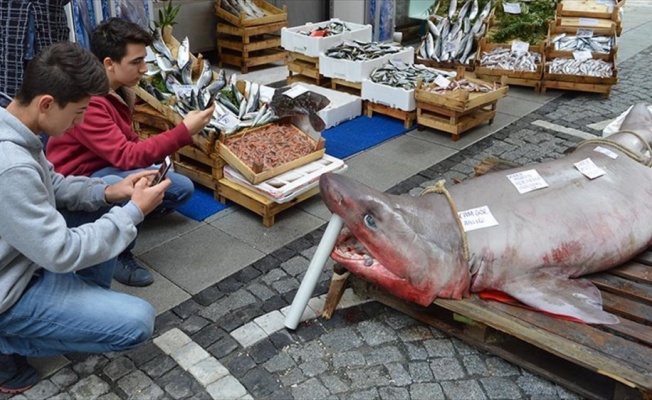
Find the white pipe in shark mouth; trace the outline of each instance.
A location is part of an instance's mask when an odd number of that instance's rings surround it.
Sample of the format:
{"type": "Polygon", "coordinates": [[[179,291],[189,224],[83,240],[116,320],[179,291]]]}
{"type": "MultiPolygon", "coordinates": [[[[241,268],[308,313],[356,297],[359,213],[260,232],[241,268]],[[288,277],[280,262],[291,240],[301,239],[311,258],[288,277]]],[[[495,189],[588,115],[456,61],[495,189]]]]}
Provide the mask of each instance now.
{"type": "Polygon", "coordinates": [[[418,197],[385,194],[338,174],[321,175],[320,184],[322,197],[329,210],[343,219],[346,228],[340,233],[331,257],[354,273],[382,287],[396,296],[426,306],[437,297],[459,299],[474,293],[495,290],[503,292],[536,309],[594,324],[618,324],[618,318],[603,310],[600,293],[595,286],[581,276],[609,269],[629,260],[652,244],[652,176],[650,146],[652,142],[652,116],[644,104],[634,107],[622,124],[621,132],[604,139],[584,143],[574,152],[558,160],[492,173],[451,186],[449,192],[459,213],[454,215],[445,196],[431,193],[418,197]],[[468,240],[469,258],[463,256],[463,234],[468,240]],[[464,234],[459,230],[458,217],[464,224],[464,234]]]}

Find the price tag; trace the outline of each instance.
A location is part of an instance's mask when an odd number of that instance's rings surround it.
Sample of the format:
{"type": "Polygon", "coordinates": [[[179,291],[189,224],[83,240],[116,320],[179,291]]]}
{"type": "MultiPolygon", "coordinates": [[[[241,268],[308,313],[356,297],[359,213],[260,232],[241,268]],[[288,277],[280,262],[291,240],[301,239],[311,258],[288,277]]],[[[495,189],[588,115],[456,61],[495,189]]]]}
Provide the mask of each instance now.
{"type": "Polygon", "coordinates": [[[574,164],[579,171],[590,179],[596,178],[605,174],[605,171],[600,168],[589,158],[588,158],[574,164]]]}
{"type": "Polygon", "coordinates": [[[542,177],[538,173],[535,169],[533,169],[511,174],[506,176],[516,188],[520,194],[522,194],[542,188],[548,187],[548,185],[542,177]]]}
{"type": "Polygon", "coordinates": [[[434,82],[438,86],[445,89],[449,87],[450,83],[450,80],[446,78],[442,75],[438,75],[434,82]]]}
{"type": "Polygon", "coordinates": [[[498,222],[492,214],[488,206],[484,206],[459,212],[458,211],[458,216],[462,222],[464,231],[467,232],[474,230],[498,225],[498,222]]]}
{"type": "Polygon", "coordinates": [[[590,51],[586,50],[582,51],[574,51],[573,54],[574,59],[580,61],[584,61],[590,59],[592,59],[592,54],[590,51]]]}
{"type": "Polygon", "coordinates": [[[593,37],[594,33],[594,32],[592,29],[580,28],[578,29],[577,30],[576,37],[579,38],[589,38],[593,37]]]}
{"type": "Polygon", "coordinates": [[[511,51],[515,53],[525,53],[529,51],[529,43],[516,40],[512,42],[511,51]]]}
{"type": "Polygon", "coordinates": [[[598,19],[590,18],[584,18],[580,17],[579,19],[579,23],[580,25],[584,25],[597,26],[599,23],[598,19]]]}
{"type": "Polygon", "coordinates": [[[595,151],[603,154],[613,159],[616,159],[618,156],[618,154],[609,149],[601,147],[602,146],[598,146],[593,150],[595,151]]]}
{"type": "Polygon", "coordinates": [[[521,8],[520,3],[510,3],[504,2],[503,4],[503,8],[505,13],[514,14],[521,14],[521,8]]]}
{"type": "Polygon", "coordinates": [[[190,96],[191,92],[193,92],[193,91],[197,94],[198,90],[197,86],[193,85],[175,85],[177,84],[173,85],[173,89],[177,98],[190,96]]]}
{"type": "Polygon", "coordinates": [[[235,128],[240,122],[240,120],[236,117],[228,112],[226,112],[226,113],[219,117],[218,119],[218,123],[227,127],[227,129],[235,128]]]}
{"type": "Polygon", "coordinates": [[[295,98],[304,93],[309,91],[309,89],[301,85],[296,85],[282,93],[282,94],[291,98],[295,98]]]}

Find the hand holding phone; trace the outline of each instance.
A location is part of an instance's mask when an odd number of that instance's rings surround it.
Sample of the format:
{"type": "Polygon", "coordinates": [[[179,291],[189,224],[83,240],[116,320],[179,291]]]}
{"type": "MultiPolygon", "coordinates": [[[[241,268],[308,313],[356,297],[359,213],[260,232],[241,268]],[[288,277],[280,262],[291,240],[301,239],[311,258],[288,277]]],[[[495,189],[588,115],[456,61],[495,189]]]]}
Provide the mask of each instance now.
{"type": "Polygon", "coordinates": [[[168,172],[172,165],[172,161],[170,157],[171,156],[166,156],[161,166],[154,177],[154,178],[150,184],[150,186],[154,186],[158,184],[165,179],[166,176],[168,172]]]}

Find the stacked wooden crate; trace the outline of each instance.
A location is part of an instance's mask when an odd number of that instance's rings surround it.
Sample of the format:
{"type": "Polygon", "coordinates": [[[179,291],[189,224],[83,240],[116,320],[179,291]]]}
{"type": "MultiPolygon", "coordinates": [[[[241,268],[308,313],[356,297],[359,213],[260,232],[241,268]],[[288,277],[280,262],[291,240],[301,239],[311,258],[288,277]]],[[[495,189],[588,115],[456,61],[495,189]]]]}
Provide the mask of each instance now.
{"type": "Polygon", "coordinates": [[[507,79],[507,84],[510,85],[532,87],[537,93],[540,89],[543,76],[543,69],[545,62],[545,56],[544,41],[535,46],[531,45],[527,49],[530,54],[537,53],[541,55],[541,61],[535,64],[536,69],[532,71],[510,69],[492,68],[482,64],[482,60],[483,54],[489,53],[497,48],[508,49],[513,49],[514,44],[503,44],[489,43],[486,38],[482,38],[479,44],[475,62],[475,69],[476,77],[486,81],[497,82],[501,80],[504,75],[507,79]]]}
{"type": "Polygon", "coordinates": [[[217,0],[215,6],[215,12],[220,20],[217,24],[217,47],[220,66],[227,64],[239,67],[242,73],[247,73],[250,67],[262,65],[284,60],[285,54],[280,47],[281,41],[279,34],[282,28],[287,27],[287,17],[286,6],[280,9],[262,0],[252,0],[266,15],[259,18],[247,18],[244,11],[237,17],[221,7],[221,0],[217,0]]]}

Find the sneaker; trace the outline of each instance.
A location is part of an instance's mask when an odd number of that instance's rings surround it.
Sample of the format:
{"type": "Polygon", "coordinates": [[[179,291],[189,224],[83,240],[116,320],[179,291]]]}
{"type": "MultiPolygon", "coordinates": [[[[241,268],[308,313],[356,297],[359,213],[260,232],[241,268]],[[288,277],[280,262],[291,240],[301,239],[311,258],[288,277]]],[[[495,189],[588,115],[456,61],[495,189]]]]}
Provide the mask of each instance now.
{"type": "Polygon", "coordinates": [[[0,354],[0,393],[9,394],[18,394],[27,390],[39,382],[40,379],[37,370],[27,363],[26,357],[18,355],[10,355],[0,354]]]}
{"type": "Polygon", "coordinates": [[[147,286],[152,284],[154,280],[153,275],[138,262],[131,252],[126,252],[118,256],[118,261],[112,277],[117,281],[127,286],[142,287],[147,286]]]}

